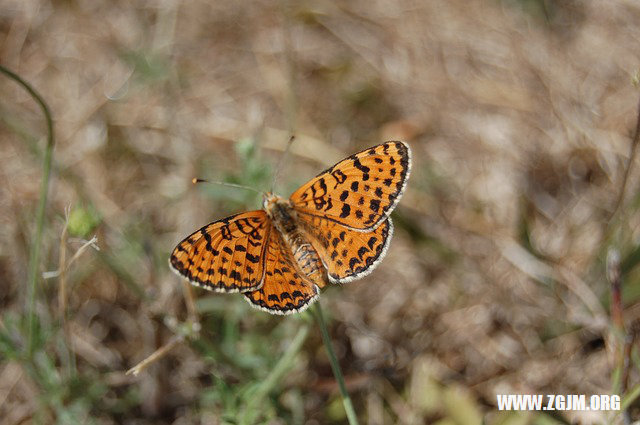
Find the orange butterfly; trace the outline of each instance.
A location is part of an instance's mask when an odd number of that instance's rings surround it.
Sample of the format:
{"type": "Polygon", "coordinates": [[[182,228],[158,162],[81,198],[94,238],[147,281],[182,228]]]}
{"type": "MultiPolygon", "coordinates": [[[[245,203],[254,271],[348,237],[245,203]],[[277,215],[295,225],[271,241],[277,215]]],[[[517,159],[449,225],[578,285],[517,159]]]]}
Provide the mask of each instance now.
{"type": "Polygon", "coordinates": [[[241,292],[252,305],[273,314],[287,314],[303,311],[318,297],[319,289],[327,284],[349,282],[369,274],[384,257],[393,232],[393,226],[389,215],[397,204],[405,188],[410,171],[410,148],[403,142],[395,141],[381,144],[352,155],[319,174],[294,192],[288,200],[271,193],[263,194],[263,210],[240,213],[206,225],[179,243],[171,254],[170,265],[178,274],[185,277],[194,285],[218,292],[241,292]]]}

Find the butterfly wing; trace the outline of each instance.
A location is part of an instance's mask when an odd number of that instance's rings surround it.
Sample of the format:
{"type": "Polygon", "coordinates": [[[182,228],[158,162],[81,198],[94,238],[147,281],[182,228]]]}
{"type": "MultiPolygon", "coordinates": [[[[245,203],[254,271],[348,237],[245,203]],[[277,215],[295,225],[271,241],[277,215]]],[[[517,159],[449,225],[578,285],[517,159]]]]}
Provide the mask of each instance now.
{"type": "Polygon", "coordinates": [[[408,145],[403,142],[395,141],[382,144],[359,152],[341,161],[332,167],[324,171],[294,192],[289,198],[295,209],[300,213],[324,218],[354,230],[369,232],[382,224],[395,207],[403,192],[410,172],[410,150],[408,145]]]}
{"type": "Polygon", "coordinates": [[[242,294],[253,306],[273,314],[289,314],[305,310],[318,296],[319,288],[314,284],[306,280],[298,270],[290,253],[290,249],[286,246],[278,230],[270,232],[267,246],[265,262],[265,276],[264,283],[260,289],[242,294]]]}
{"type": "Polygon", "coordinates": [[[265,211],[259,210],[237,214],[209,224],[196,231],[178,244],[170,256],[170,265],[173,270],[190,281],[194,285],[218,292],[243,292],[257,289],[261,286],[264,278],[264,258],[266,254],[266,242],[272,226],[265,211]]]}
{"type": "Polygon", "coordinates": [[[393,233],[393,225],[391,219],[387,218],[373,230],[367,232],[355,231],[333,221],[306,214],[298,214],[298,223],[304,230],[309,240],[318,254],[327,270],[329,280],[333,283],[346,283],[365,276],[372,272],[381,261],[385,255],[393,233]]]}

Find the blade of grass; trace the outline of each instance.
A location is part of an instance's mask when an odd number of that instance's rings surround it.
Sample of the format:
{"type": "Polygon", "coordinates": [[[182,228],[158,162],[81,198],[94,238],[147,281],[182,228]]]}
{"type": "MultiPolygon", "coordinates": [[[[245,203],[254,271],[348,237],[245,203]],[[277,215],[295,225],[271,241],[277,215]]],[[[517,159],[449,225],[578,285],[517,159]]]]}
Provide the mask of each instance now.
{"type": "Polygon", "coordinates": [[[50,110],[46,103],[36,90],[28,83],[15,73],[0,65],[0,71],[23,87],[34,99],[41,108],[46,120],[47,128],[47,143],[44,154],[43,165],[43,176],[36,216],[36,230],[30,252],[28,275],[28,291],[26,299],[27,304],[26,308],[28,316],[28,352],[31,357],[33,351],[35,328],[35,301],[37,280],[39,275],[38,270],[40,258],[40,251],[44,226],[44,220],[52,162],[53,150],[55,141],[53,123],[50,110]]]}
{"type": "Polygon", "coordinates": [[[312,306],[312,307],[322,334],[322,338],[328,354],[333,373],[338,383],[348,421],[350,425],[357,425],[358,423],[357,417],[349,395],[347,391],[343,376],[333,348],[323,315],[319,301],[312,306]]]}
{"type": "Polygon", "coordinates": [[[640,384],[634,387],[628,392],[624,395],[620,405],[620,411],[626,411],[630,406],[640,395],[640,384]]]}
{"type": "Polygon", "coordinates": [[[263,400],[282,378],[292,365],[295,357],[299,352],[308,335],[310,326],[307,323],[300,328],[283,355],[269,374],[253,392],[247,395],[248,400],[239,424],[251,424],[255,423],[258,416],[261,411],[259,407],[263,400]]]}

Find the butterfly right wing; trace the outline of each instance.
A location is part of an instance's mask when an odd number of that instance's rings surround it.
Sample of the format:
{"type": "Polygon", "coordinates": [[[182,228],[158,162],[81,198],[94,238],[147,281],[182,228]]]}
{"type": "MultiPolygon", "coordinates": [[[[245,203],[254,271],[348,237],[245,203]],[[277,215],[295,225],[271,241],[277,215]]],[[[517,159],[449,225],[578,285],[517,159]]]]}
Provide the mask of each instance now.
{"type": "Polygon", "coordinates": [[[234,215],[206,225],[180,242],[173,251],[170,257],[170,265],[172,269],[195,285],[217,292],[243,292],[255,290],[263,284],[265,273],[266,242],[272,227],[269,219],[264,209],[234,215]]]}
{"type": "Polygon", "coordinates": [[[303,311],[318,298],[319,290],[318,286],[306,279],[295,265],[289,249],[286,245],[279,232],[275,228],[270,232],[265,261],[265,276],[264,283],[260,289],[242,294],[253,306],[273,314],[289,314],[303,311]]]}
{"type": "Polygon", "coordinates": [[[333,283],[346,283],[364,277],[373,271],[385,256],[388,247],[393,233],[393,225],[390,217],[385,220],[373,230],[367,232],[355,231],[330,220],[311,215],[298,212],[298,223],[305,232],[315,250],[326,268],[329,281],[333,283]]]}
{"type": "Polygon", "coordinates": [[[405,189],[411,168],[411,152],[408,144],[398,141],[392,141],[375,146],[352,155],[319,174],[294,192],[290,197],[293,207],[299,212],[329,220],[356,231],[369,232],[374,230],[385,221],[397,204],[405,189]]]}

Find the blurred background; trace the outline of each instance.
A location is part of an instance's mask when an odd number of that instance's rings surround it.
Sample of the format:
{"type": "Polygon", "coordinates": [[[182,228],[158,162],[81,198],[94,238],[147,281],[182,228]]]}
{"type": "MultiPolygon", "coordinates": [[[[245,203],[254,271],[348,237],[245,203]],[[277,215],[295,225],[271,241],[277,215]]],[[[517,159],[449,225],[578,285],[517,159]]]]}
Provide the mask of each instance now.
{"type": "Polygon", "coordinates": [[[167,257],[177,242],[202,225],[232,213],[261,207],[253,192],[210,185],[192,186],[192,177],[223,180],[267,191],[290,134],[297,135],[275,190],[285,196],[327,166],[356,151],[392,139],[408,140],[413,150],[413,169],[407,192],[393,215],[396,231],[387,256],[375,272],[362,280],[325,290],[320,298],[353,402],[362,424],[572,424],[628,423],[637,417],[639,282],[640,173],[632,140],[637,118],[640,4],[626,0],[604,2],[531,0],[293,2],[289,1],[212,2],[208,1],[0,0],[0,63],[28,81],[48,102],[55,122],[56,140],[32,323],[29,318],[28,263],[33,246],[47,129],[41,110],[24,89],[3,75],[0,85],[0,424],[119,424],[341,424],[347,421],[318,328],[308,313],[280,318],[253,309],[238,295],[218,295],[194,288],[194,311],[181,280],[168,269],[167,257]],[[628,412],[499,412],[496,393],[544,394],[621,394],[628,412]],[[167,343],[172,350],[134,377],[124,372],[167,343]],[[196,312],[202,326],[199,335],[189,330],[196,312]]]}

